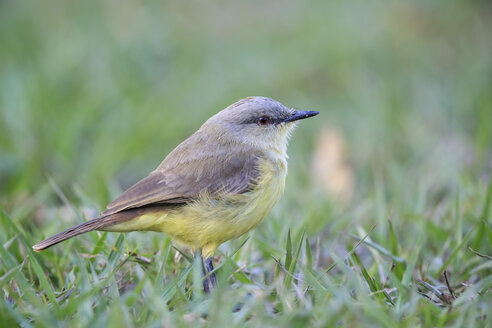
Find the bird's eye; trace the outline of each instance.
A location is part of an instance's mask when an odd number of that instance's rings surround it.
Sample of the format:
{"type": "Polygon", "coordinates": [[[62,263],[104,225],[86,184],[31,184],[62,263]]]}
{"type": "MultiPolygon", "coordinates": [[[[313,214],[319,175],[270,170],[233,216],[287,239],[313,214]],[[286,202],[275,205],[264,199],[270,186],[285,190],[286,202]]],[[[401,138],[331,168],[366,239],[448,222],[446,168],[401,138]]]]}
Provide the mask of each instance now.
{"type": "Polygon", "coordinates": [[[270,120],[271,119],[267,116],[260,116],[262,117],[258,118],[257,123],[260,125],[265,125],[269,124],[270,120]]]}

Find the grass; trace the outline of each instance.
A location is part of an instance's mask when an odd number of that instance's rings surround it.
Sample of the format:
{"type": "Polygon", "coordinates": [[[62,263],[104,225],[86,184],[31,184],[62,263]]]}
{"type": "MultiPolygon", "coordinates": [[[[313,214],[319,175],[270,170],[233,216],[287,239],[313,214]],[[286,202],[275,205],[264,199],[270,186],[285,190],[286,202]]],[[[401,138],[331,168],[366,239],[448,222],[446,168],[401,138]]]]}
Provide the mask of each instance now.
{"type": "Polygon", "coordinates": [[[313,1],[307,4],[292,1],[264,3],[180,2],[117,3],[92,1],[76,3],[52,0],[42,4],[32,1],[0,2],[0,249],[0,326],[129,326],[214,326],[283,326],[492,327],[490,312],[492,301],[492,151],[492,80],[491,6],[487,1],[410,1],[405,3],[313,1]],[[221,246],[214,259],[219,288],[206,296],[201,289],[201,272],[190,253],[158,232],[125,234],[91,232],[37,254],[30,247],[43,238],[95,216],[124,189],[156,167],[162,158],[212,114],[243,96],[266,95],[298,108],[319,110],[321,115],[300,124],[289,146],[289,173],[284,197],[264,222],[249,234],[221,246]],[[348,201],[324,191],[311,164],[321,130],[338,130],[348,159],[343,165],[354,176],[348,201]]]}

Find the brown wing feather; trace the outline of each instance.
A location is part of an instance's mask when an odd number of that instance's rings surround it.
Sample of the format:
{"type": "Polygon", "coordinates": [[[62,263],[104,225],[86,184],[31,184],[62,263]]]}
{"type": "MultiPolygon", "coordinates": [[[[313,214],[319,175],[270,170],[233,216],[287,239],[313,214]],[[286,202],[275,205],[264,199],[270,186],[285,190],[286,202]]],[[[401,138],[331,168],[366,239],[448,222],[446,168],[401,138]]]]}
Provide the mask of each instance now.
{"type": "Polygon", "coordinates": [[[100,216],[107,216],[127,209],[156,204],[182,204],[194,199],[202,192],[207,192],[212,195],[222,192],[243,193],[250,189],[258,175],[257,162],[260,154],[232,145],[219,145],[217,140],[204,138],[197,133],[185,141],[166,157],[159,167],[148,176],[131,187],[109,205],[100,216]],[[193,145],[199,143],[198,151],[193,145]]]}

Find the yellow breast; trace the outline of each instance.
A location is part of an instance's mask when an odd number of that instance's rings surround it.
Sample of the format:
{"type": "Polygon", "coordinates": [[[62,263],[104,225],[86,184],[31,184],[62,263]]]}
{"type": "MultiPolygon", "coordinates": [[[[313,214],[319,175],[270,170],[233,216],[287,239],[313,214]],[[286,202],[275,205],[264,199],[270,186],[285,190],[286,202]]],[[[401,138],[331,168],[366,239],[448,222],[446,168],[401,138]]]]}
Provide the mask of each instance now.
{"type": "Polygon", "coordinates": [[[187,205],[174,210],[169,210],[147,214],[120,225],[111,227],[111,231],[122,231],[145,230],[160,231],[167,234],[177,241],[195,248],[200,248],[205,256],[210,257],[217,247],[225,241],[237,238],[255,227],[264,219],[279,200],[284,190],[287,171],[287,164],[285,156],[277,156],[273,158],[259,160],[259,167],[260,173],[255,186],[251,191],[241,194],[230,195],[225,194],[220,197],[211,198],[204,194],[196,201],[187,205]]]}

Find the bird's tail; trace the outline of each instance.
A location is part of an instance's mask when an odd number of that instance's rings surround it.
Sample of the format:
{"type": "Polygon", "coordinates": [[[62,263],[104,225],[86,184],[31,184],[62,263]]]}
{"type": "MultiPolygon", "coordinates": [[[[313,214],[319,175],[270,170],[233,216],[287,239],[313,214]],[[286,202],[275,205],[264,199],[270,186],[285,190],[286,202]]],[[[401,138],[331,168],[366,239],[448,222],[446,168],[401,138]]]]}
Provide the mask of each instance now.
{"type": "Polygon", "coordinates": [[[65,240],[90,231],[98,230],[109,225],[113,223],[110,215],[106,217],[100,217],[86,222],[74,227],[68,229],[62,232],[56,234],[38,243],[32,247],[34,251],[41,251],[46,249],[65,240]]]}

